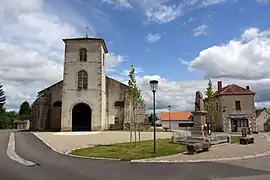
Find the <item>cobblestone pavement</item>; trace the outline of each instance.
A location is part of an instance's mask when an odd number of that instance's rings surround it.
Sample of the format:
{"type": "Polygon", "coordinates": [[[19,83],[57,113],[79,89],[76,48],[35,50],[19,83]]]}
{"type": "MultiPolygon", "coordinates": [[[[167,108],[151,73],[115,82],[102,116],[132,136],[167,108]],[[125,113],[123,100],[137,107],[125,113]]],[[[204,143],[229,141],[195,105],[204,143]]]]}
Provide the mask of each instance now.
{"type": "Polygon", "coordinates": [[[262,134],[257,134],[259,135],[254,135],[255,140],[254,144],[245,145],[233,144],[227,144],[215,146],[211,147],[209,151],[196,154],[197,155],[185,155],[181,154],[168,156],[164,157],[153,158],[153,160],[170,160],[174,161],[177,160],[181,161],[194,160],[213,159],[228,158],[243,156],[252,155],[260,153],[263,153],[267,151],[270,151],[270,143],[268,143],[267,138],[262,134]]]}
{"type": "MultiPolygon", "coordinates": [[[[130,132],[126,131],[104,131],[94,134],[83,135],[70,135],[70,133],[66,135],[57,135],[60,133],[48,132],[35,132],[34,134],[41,138],[56,150],[62,152],[67,152],[74,149],[79,148],[95,145],[102,144],[102,145],[118,143],[125,142],[129,142],[130,140],[130,132]]],[[[172,132],[157,132],[157,138],[161,139],[170,138],[171,138],[172,134],[172,132]]],[[[153,132],[141,132],[141,140],[149,140],[153,139],[153,132]]],[[[134,131],[133,133],[133,141],[134,139],[134,131]]],[[[138,136],[138,132],[137,135],[137,140],[139,139],[138,136]]]]}

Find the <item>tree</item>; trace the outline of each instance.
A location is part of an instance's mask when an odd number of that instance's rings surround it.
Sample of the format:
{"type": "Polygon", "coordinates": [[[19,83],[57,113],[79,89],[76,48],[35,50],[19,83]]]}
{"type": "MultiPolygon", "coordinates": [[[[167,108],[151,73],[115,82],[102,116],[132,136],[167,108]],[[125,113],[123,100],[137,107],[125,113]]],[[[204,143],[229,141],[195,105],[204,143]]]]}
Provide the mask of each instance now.
{"type": "MultiPolygon", "coordinates": [[[[135,147],[136,145],[136,136],[137,126],[136,122],[137,118],[136,118],[137,116],[136,111],[138,107],[138,105],[142,105],[144,102],[144,101],[141,95],[141,90],[138,89],[135,77],[135,69],[134,65],[131,65],[130,71],[129,74],[129,79],[128,83],[129,89],[129,96],[131,97],[132,101],[132,110],[131,114],[130,129],[130,143],[132,140],[132,125],[131,125],[132,123],[134,127],[135,125],[135,147]]],[[[140,138],[140,132],[139,134],[139,140],[140,138]]]]}
{"type": "MultiPolygon", "coordinates": [[[[154,119],[154,115],[151,113],[148,117],[149,124],[150,122],[153,126],[154,123],[153,121],[154,119]]],[[[158,120],[158,119],[157,115],[155,119],[158,120]]]]}
{"type": "Polygon", "coordinates": [[[206,98],[204,98],[204,101],[208,103],[212,100],[213,100],[214,96],[214,92],[212,88],[212,84],[211,79],[209,79],[208,84],[208,86],[205,92],[206,98]]]}
{"type": "Polygon", "coordinates": [[[6,99],[4,89],[3,91],[3,86],[4,85],[0,84],[0,117],[3,116],[4,116],[6,108],[5,110],[5,107],[6,99]]]}
{"type": "Polygon", "coordinates": [[[20,106],[19,115],[19,119],[21,120],[25,120],[29,119],[31,111],[30,106],[30,104],[26,101],[24,101],[20,106]]]}
{"type": "Polygon", "coordinates": [[[6,99],[5,94],[3,88],[3,86],[4,85],[0,84],[0,129],[5,129],[7,128],[9,123],[8,124],[8,120],[5,115],[6,110],[5,107],[6,99]]]}

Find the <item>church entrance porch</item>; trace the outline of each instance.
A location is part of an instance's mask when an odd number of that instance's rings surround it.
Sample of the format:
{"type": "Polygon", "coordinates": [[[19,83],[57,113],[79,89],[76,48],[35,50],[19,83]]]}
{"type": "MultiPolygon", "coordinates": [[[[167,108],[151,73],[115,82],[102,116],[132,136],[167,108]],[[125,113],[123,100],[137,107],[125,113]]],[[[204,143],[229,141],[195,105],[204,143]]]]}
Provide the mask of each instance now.
{"type": "Polygon", "coordinates": [[[91,123],[92,111],[88,104],[83,103],[79,103],[73,107],[72,114],[72,131],[91,131],[91,123]]]}

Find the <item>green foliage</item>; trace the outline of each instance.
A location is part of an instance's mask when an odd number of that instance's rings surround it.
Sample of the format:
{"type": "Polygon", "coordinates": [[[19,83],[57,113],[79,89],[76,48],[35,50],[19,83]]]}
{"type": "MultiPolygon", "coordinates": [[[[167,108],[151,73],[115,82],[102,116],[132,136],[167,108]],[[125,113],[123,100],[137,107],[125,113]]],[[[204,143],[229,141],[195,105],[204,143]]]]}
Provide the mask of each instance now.
{"type": "MultiPolygon", "coordinates": [[[[153,126],[154,115],[151,113],[148,117],[149,124],[150,122],[153,126]]],[[[158,120],[158,117],[156,115],[156,120],[158,120]]]]}
{"type": "Polygon", "coordinates": [[[21,120],[25,120],[29,119],[31,111],[30,106],[30,104],[26,101],[25,101],[21,104],[19,112],[19,117],[17,117],[21,120]]]}
{"type": "Polygon", "coordinates": [[[208,86],[205,92],[206,97],[204,99],[205,102],[207,103],[213,100],[214,96],[214,92],[212,87],[212,83],[210,79],[209,78],[208,86]]]}
{"type": "Polygon", "coordinates": [[[144,101],[141,95],[141,90],[138,89],[135,77],[135,69],[134,65],[131,65],[129,76],[129,78],[130,78],[128,82],[129,90],[129,95],[131,96],[133,105],[133,109],[135,110],[138,105],[144,103],[144,101]]]}
{"type": "Polygon", "coordinates": [[[5,107],[6,99],[5,94],[3,89],[3,85],[1,83],[0,86],[0,119],[2,115],[3,117],[5,113],[5,109],[6,111],[5,107]]]}

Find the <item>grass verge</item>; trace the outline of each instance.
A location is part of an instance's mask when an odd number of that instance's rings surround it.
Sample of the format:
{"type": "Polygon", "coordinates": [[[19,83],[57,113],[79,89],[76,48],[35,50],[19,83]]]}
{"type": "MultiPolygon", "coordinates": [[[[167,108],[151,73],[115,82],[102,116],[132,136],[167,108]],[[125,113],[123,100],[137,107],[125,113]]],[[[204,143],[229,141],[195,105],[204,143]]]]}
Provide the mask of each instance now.
{"type": "Polygon", "coordinates": [[[128,142],[129,143],[122,143],[110,145],[105,145],[86,148],[76,150],[72,151],[73,156],[74,155],[83,156],[93,157],[106,158],[112,158],[124,160],[143,159],[156,157],[165,156],[181,153],[186,151],[186,146],[182,145],[176,144],[171,143],[171,139],[158,139],[156,142],[156,152],[154,155],[153,150],[153,142],[152,140],[148,141],[141,141],[140,145],[136,147],[134,147],[134,142],[132,145],[128,142]]]}

